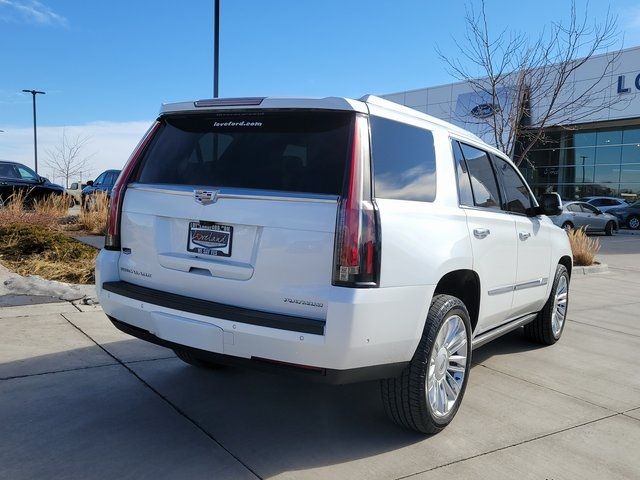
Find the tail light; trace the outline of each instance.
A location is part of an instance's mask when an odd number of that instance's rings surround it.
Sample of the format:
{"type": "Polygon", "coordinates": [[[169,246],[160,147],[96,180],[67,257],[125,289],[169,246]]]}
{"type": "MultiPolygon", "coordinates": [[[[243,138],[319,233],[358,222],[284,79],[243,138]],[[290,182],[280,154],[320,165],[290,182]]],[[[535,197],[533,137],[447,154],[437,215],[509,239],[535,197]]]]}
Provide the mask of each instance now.
{"type": "Polygon", "coordinates": [[[120,174],[111,192],[107,224],[107,233],[105,237],[105,250],[121,250],[120,234],[121,210],[125,191],[128,183],[137,165],[138,165],[147,146],[160,126],[160,122],[156,121],[147,132],[132,153],[120,174]]]}
{"type": "Polygon", "coordinates": [[[357,115],[354,124],[351,158],[340,203],[337,217],[333,280],[333,285],[352,287],[376,287],[379,283],[380,257],[380,243],[376,208],[372,199],[369,138],[368,122],[365,116],[357,115]]]}

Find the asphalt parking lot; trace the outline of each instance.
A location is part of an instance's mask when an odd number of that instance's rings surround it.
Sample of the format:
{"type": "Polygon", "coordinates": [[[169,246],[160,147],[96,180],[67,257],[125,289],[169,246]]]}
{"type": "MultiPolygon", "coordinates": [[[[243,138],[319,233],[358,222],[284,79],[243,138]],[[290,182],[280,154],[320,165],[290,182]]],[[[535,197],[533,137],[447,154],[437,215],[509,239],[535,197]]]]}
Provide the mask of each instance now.
{"type": "Polygon", "coordinates": [[[283,377],[231,368],[207,372],[185,365],[170,352],[116,332],[99,309],[62,303],[0,308],[0,479],[60,478],[97,479],[118,478],[189,479],[206,478],[378,478],[605,479],[640,479],[640,236],[620,235],[602,239],[601,259],[612,268],[607,274],[573,276],[568,321],[562,341],[550,348],[529,344],[518,330],[474,352],[474,364],[464,402],[454,422],[441,434],[427,438],[398,428],[385,418],[376,383],[331,387],[283,377]]]}

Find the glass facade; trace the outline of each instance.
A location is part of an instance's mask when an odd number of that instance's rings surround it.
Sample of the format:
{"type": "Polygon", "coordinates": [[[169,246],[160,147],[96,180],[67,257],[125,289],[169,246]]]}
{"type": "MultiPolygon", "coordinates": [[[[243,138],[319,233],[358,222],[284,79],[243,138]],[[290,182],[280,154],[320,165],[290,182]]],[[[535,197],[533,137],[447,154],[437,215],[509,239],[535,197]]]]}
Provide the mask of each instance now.
{"type": "Polygon", "coordinates": [[[640,198],[640,125],[610,129],[564,131],[550,134],[541,148],[532,149],[519,167],[536,195],[549,191],[557,191],[563,199],[570,200],[595,195],[622,197],[632,201],[640,198]]]}

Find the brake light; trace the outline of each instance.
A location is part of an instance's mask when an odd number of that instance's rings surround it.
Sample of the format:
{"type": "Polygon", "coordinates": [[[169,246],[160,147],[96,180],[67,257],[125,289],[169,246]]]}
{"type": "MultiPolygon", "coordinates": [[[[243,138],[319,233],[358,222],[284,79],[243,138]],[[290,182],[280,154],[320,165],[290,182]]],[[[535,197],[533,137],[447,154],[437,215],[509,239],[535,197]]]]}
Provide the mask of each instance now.
{"type": "Polygon", "coordinates": [[[368,124],[366,116],[357,115],[355,121],[351,158],[341,199],[337,218],[333,281],[333,285],[353,287],[376,287],[379,283],[380,247],[376,206],[372,199],[368,124]]]}
{"type": "Polygon", "coordinates": [[[105,237],[105,250],[120,250],[121,246],[120,241],[120,228],[122,203],[127,185],[135,169],[142,157],[142,154],[160,126],[160,124],[157,120],[150,128],[134,150],[117,179],[110,196],[109,209],[107,223],[107,233],[105,237]]]}

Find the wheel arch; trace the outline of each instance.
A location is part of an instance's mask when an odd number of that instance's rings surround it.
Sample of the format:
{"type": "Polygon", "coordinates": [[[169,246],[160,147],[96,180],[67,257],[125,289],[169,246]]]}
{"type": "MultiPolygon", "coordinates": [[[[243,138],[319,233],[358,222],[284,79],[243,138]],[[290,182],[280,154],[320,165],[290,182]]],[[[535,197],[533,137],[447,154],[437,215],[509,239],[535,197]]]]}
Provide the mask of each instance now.
{"type": "Polygon", "coordinates": [[[563,256],[559,259],[558,264],[565,266],[568,272],[570,278],[571,276],[573,262],[571,257],[567,255],[566,255],[564,256],[563,256]]]}
{"type": "Polygon", "coordinates": [[[438,281],[433,295],[445,294],[454,296],[460,299],[465,305],[469,313],[472,329],[474,331],[478,322],[480,306],[480,279],[478,275],[475,271],[468,269],[459,269],[447,273],[438,281]]]}

